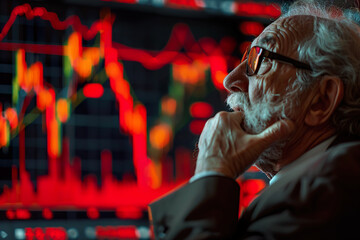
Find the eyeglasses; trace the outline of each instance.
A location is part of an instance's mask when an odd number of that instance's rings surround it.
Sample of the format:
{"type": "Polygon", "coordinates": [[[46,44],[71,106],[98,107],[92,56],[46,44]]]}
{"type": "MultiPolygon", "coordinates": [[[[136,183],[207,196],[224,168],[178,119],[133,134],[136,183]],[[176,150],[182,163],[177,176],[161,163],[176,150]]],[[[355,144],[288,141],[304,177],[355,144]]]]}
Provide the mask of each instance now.
{"type": "Polygon", "coordinates": [[[267,50],[261,47],[255,46],[251,48],[247,48],[247,49],[242,58],[241,63],[245,61],[246,59],[246,73],[248,76],[252,76],[257,74],[259,70],[261,64],[264,58],[267,58],[281,61],[287,63],[291,64],[296,67],[299,68],[308,70],[312,70],[310,66],[310,65],[304,63],[273,52],[267,50]]]}

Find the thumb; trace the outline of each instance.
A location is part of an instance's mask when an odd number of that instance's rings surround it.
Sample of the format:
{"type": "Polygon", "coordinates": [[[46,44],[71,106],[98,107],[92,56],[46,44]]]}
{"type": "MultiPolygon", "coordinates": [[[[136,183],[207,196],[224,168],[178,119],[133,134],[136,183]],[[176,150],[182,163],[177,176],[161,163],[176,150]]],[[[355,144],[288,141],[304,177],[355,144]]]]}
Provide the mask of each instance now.
{"type": "Polygon", "coordinates": [[[285,120],[281,120],[275,123],[269,127],[259,134],[256,136],[258,137],[268,145],[270,145],[273,143],[278,141],[283,140],[290,136],[293,131],[295,130],[295,126],[292,120],[287,119],[285,120]]]}

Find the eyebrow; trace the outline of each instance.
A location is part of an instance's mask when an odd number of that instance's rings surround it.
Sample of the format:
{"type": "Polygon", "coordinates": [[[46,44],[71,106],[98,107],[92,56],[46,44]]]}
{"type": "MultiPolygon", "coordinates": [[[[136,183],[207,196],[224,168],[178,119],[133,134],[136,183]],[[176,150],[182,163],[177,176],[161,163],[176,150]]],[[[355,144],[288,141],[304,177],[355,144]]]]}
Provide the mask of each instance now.
{"type": "Polygon", "coordinates": [[[276,40],[274,39],[276,38],[270,35],[267,35],[263,37],[259,40],[260,45],[261,44],[266,45],[270,45],[275,44],[276,40]]]}

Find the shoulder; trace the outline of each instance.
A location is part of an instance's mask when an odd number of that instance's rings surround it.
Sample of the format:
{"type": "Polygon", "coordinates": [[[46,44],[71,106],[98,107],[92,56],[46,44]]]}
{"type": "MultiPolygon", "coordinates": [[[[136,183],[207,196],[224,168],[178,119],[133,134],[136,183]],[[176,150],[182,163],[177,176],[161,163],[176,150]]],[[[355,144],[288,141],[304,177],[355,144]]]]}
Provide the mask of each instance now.
{"type": "Polygon", "coordinates": [[[360,140],[358,141],[348,142],[340,144],[338,144],[328,149],[329,157],[339,157],[343,156],[352,157],[360,156],[360,140]]]}
{"type": "Polygon", "coordinates": [[[358,178],[360,175],[360,141],[353,141],[355,142],[350,142],[339,144],[328,149],[324,156],[324,161],[322,162],[322,166],[319,167],[319,171],[321,171],[325,174],[330,174],[335,176],[333,177],[340,176],[346,179],[353,178],[358,178]]]}
{"type": "Polygon", "coordinates": [[[360,175],[360,141],[336,144],[337,145],[330,148],[324,153],[314,156],[314,160],[311,165],[307,165],[305,171],[300,173],[299,168],[292,168],[285,177],[271,185],[260,195],[246,211],[241,222],[243,224],[242,233],[258,232],[270,239],[349,239],[357,233],[358,224],[354,220],[360,215],[360,183],[359,179],[360,175]]]}

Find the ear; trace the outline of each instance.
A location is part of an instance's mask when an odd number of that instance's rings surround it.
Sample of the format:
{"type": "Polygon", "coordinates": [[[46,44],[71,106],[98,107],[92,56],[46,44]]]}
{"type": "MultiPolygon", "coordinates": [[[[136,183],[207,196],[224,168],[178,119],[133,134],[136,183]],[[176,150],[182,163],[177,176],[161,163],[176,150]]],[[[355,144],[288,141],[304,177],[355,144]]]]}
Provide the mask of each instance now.
{"type": "Polygon", "coordinates": [[[306,114],[305,119],[305,123],[310,126],[316,126],[328,121],[331,116],[335,110],[342,100],[343,98],[344,87],[341,79],[335,76],[324,76],[321,80],[318,88],[309,106],[308,112],[306,114]]]}

